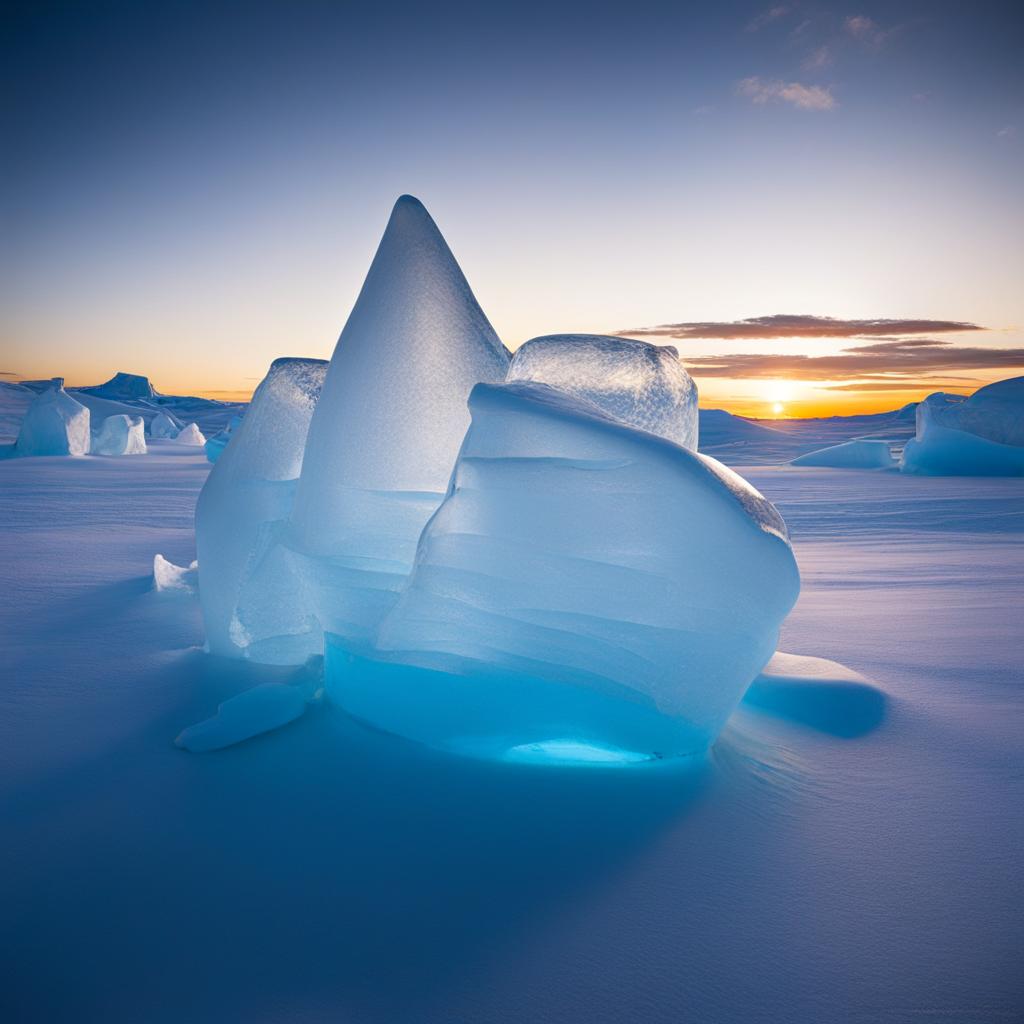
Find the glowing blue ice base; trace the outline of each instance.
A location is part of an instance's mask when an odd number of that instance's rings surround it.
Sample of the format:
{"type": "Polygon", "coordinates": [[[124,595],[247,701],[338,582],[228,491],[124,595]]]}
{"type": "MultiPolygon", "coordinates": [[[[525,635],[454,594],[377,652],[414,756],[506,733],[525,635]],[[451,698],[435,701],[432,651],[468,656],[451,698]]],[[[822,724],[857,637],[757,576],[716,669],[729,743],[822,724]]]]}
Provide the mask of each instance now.
{"type": "Polygon", "coordinates": [[[325,684],[330,701],[352,716],[375,727],[434,748],[469,757],[525,763],[548,763],[600,766],[637,765],[700,752],[707,748],[722,724],[716,721],[700,728],[683,719],[667,716],[636,692],[624,689],[616,696],[577,682],[556,682],[524,674],[497,671],[483,665],[456,673],[364,657],[347,650],[339,638],[328,635],[325,651],[325,684]]]}

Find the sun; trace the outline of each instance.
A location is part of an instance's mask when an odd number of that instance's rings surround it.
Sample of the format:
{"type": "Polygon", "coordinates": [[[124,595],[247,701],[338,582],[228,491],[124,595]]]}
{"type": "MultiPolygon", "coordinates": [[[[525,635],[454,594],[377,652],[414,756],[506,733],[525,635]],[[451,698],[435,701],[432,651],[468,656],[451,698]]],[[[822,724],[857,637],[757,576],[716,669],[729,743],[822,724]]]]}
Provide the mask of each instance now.
{"type": "Polygon", "coordinates": [[[772,412],[776,415],[781,415],[784,411],[784,405],[780,402],[775,402],[772,406],[772,412]]]}

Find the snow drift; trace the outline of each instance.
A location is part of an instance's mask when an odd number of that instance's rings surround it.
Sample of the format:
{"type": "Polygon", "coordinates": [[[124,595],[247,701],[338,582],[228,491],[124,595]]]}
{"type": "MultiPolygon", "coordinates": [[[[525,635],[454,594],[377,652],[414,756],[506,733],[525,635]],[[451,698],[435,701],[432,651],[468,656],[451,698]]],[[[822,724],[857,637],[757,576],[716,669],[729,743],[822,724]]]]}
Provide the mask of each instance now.
{"type": "Polygon", "coordinates": [[[471,396],[472,423],[460,451],[446,499],[422,533],[410,582],[370,643],[327,643],[327,692],[351,713],[384,729],[463,752],[489,755],[550,743],[659,757],[697,752],[711,743],[746,688],[775,651],[779,627],[799,592],[799,576],[784,524],[776,509],[741,478],[711,459],[618,421],[590,403],[540,383],[518,382],[502,386],[478,385],[471,396]]]}
{"type": "Polygon", "coordinates": [[[51,456],[64,455],[79,456],[88,454],[90,447],[90,411],[64,391],[62,378],[54,378],[49,389],[37,395],[28,407],[21,425],[15,447],[15,454],[22,456],[51,456]]]}
{"type": "Polygon", "coordinates": [[[812,452],[792,460],[790,465],[799,466],[872,469],[894,468],[899,464],[892,456],[890,446],[885,440],[855,439],[850,441],[812,452]]]}

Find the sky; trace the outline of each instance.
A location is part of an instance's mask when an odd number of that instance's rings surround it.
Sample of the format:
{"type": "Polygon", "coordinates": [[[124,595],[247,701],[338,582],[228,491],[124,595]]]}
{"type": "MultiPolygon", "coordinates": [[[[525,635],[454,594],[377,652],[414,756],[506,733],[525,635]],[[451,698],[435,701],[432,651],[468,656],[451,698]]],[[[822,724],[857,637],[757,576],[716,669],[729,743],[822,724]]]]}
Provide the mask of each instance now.
{"type": "Polygon", "coordinates": [[[703,404],[754,416],[828,415],[892,409],[937,389],[968,393],[980,384],[1024,372],[1024,12],[1018,3],[602,3],[343,4],[337,2],[12,3],[3,15],[0,93],[0,381],[64,375],[69,385],[98,383],[120,370],[148,375],[160,391],[233,398],[249,394],[277,355],[330,356],[398,194],[416,194],[438,222],[485,311],[509,349],[551,332],[618,333],[676,346],[698,384],[703,404]]]}

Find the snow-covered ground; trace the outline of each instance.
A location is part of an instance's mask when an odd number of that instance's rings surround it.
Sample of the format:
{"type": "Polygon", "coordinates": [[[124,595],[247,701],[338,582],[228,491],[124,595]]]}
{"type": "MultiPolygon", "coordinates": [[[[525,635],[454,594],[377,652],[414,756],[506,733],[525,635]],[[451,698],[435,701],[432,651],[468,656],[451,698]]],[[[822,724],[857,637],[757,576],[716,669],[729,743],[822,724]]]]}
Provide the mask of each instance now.
{"type": "MultiPolygon", "coordinates": [[[[360,728],[324,705],[278,731],[215,754],[194,755],[175,748],[174,738],[234,693],[289,673],[203,655],[198,601],[183,592],[152,590],[153,556],[187,566],[195,556],[192,510],[209,466],[200,450],[155,439],[140,458],[23,458],[0,462],[0,908],[4,965],[0,1020],[14,1021],[502,1023],[1017,1021],[1024,1007],[1024,880],[1024,678],[1024,480],[914,477],[892,472],[760,466],[741,471],[779,507],[789,524],[803,576],[802,597],[783,629],[781,650],[834,659],[871,680],[757,693],[735,714],[708,759],[597,770],[463,761],[360,728]]],[[[770,457],[747,444],[752,462],[770,457]]]]}

